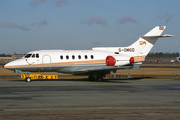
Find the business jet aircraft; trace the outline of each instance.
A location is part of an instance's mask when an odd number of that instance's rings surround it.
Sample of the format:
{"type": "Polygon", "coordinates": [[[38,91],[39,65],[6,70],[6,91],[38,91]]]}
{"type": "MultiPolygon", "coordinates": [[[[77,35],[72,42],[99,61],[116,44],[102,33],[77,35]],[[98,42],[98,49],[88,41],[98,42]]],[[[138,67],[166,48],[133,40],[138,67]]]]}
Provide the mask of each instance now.
{"type": "MultiPolygon", "coordinates": [[[[28,53],[21,59],[16,60],[6,64],[4,68],[15,71],[15,73],[19,72],[23,73],[38,72],[55,72],[68,73],[74,75],[87,75],[89,76],[89,80],[98,81],[103,81],[103,77],[107,74],[110,74],[111,71],[116,72],[118,68],[119,69],[138,69],[153,46],[158,39],[159,38],[169,37],[173,37],[173,35],[167,35],[169,34],[161,35],[161,34],[164,30],[166,26],[157,26],[154,28],[143,36],[142,36],[135,42],[131,45],[127,47],[100,47],[92,48],[92,50],[42,50],[32,51],[28,53]]],[[[28,77],[27,76],[26,81],[30,81],[31,79],[32,78],[28,77]]]]}

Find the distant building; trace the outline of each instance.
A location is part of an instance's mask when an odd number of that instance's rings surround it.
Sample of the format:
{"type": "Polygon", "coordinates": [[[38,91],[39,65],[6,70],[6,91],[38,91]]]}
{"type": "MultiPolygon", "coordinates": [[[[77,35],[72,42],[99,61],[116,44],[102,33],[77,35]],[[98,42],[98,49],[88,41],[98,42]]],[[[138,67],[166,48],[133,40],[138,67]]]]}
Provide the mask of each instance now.
{"type": "Polygon", "coordinates": [[[0,57],[0,62],[8,62],[18,59],[22,58],[24,55],[23,55],[13,54],[15,55],[11,55],[11,57],[0,57]]]}
{"type": "Polygon", "coordinates": [[[12,57],[0,57],[0,61],[7,62],[12,61],[12,57]]]}
{"type": "Polygon", "coordinates": [[[12,55],[12,60],[20,59],[23,58],[24,55],[23,55],[16,54],[12,55]]]}

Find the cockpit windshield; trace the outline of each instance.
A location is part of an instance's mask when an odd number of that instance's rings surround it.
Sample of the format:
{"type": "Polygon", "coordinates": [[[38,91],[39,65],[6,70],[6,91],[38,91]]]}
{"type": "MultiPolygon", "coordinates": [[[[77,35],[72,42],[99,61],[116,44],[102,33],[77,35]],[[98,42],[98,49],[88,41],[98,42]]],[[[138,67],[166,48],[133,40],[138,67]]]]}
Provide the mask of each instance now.
{"type": "Polygon", "coordinates": [[[27,54],[26,53],[25,58],[30,58],[32,54],[27,54]]]}

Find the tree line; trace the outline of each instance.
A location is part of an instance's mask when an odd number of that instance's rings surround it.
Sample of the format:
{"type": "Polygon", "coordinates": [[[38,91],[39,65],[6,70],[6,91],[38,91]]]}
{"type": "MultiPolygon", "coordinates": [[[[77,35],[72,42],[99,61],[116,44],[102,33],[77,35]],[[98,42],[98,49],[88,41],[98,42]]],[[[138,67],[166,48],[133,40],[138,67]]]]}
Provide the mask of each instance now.
{"type": "Polygon", "coordinates": [[[13,55],[5,54],[0,54],[0,57],[11,57],[13,55]]]}
{"type": "Polygon", "coordinates": [[[147,58],[174,58],[179,57],[179,53],[177,52],[172,53],[166,52],[168,53],[158,52],[150,52],[147,56],[147,58]]]}

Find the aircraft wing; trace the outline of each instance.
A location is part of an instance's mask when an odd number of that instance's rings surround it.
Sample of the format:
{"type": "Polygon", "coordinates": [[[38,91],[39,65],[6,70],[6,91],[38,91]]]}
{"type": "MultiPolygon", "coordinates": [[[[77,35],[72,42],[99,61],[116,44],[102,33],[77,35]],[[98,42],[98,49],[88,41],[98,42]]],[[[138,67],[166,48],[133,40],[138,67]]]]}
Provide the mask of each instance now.
{"type": "Polygon", "coordinates": [[[72,73],[75,75],[82,74],[84,74],[95,73],[93,72],[98,73],[106,73],[114,70],[121,69],[126,69],[127,67],[131,68],[134,66],[130,65],[132,66],[118,66],[120,67],[109,66],[95,67],[88,67],[84,68],[82,67],[74,69],[72,73]]]}

